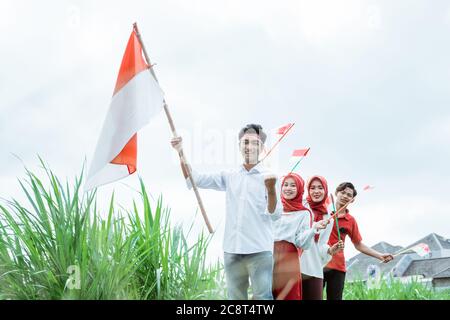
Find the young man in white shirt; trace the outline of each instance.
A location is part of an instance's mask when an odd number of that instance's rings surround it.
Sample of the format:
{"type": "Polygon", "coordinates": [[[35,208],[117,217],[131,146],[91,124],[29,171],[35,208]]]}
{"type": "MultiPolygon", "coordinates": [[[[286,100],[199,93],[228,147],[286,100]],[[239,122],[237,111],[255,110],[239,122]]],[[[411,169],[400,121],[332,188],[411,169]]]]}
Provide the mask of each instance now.
{"type": "MultiPolygon", "coordinates": [[[[193,180],[199,188],[212,189],[226,192],[226,215],[223,247],[224,253],[224,263],[228,294],[228,298],[234,300],[248,299],[249,278],[252,285],[253,299],[272,299],[273,245],[274,241],[273,237],[272,222],[281,216],[282,207],[277,198],[276,176],[268,171],[258,160],[266,139],[266,135],[260,125],[250,124],[239,130],[239,146],[244,162],[236,169],[209,174],[192,171],[193,180]]],[[[172,146],[178,151],[181,147],[182,138],[178,137],[171,140],[172,146]]],[[[188,178],[188,169],[181,161],[181,165],[188,188],[192,187],[188,178]]]]}

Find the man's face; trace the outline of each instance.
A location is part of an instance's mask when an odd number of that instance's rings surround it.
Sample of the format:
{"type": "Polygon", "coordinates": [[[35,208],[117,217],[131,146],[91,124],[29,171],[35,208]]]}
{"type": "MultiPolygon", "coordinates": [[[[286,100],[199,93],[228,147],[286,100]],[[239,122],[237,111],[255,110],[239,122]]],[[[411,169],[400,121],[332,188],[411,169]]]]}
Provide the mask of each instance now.
{"type": "Polygon", "coordinates": [[[336,197],[336,202],[341,206],[343,206],[348,203],[348,202],[353,201],[354,195],[353,190],[350,188],[348,187],[343,190],[336,193],[337,199],[336,197]]]}
{"type": "Polygon", "coordinates": [[[263,148],[263,144],[259,137],[256,133],[245,133],[240,140],[239,144],[241,153],[244,159],[245,163],[250,164],[257,164],[258,162],[259,155],[263,148]]]}

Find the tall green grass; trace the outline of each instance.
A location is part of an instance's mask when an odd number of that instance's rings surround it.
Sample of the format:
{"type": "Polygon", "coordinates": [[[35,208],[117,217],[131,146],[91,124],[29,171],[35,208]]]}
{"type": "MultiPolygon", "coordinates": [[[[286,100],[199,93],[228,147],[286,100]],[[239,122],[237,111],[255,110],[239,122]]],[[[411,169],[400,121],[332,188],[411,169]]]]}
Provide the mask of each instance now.
{"type": "Polygon", "coordinates": [[[437,290],[429,287],[416,280],[412,279],[406,283],[402,283],[397,279],[391,277],[391,278],[381,280],[377,288],[368,288],[364,281],[357,281],[350,283],[346,283],[344,291],[344,300],[450,300],[450,290],[437,290]]]}
{"type": "MultiPolygon", "coordinates": [[[[44,178],[36,176],[33,172],[26,170],[26,178],[18,182],[27,201],[3,200],[0,204],[0,299],[225,299],[222,265],[218,262],[212,265],[206,264],[206,255],[210,237],[200,233],[192,245],[186,241],[193,227],[185,234],[181,225],[173,226],[170,221],[170,210],[163,206],[162,197],[152,206],[142,179],[140,184],[139,201],[134,201],[132,208],[119,210],[112,193],[108,210],[104,215],[97,207],[97,192],[83,193],[81,189],[83,172],[71,182],[62,183],[41,160],[44,178]]],[[[378,289],[368,289],[364,282],[345,283],[344,300],[431,300],[450,299],[450,290],[436,291],[414,280],[406,284],[394,279],[382,280],[378,289]]]]}
{"type": "Polygon", "coordinates": [[[96,192],[83,193],[81,189],[83,173],[72,182],[62,183],[41,159],[45,180],[26,169],[26,178],[18,181],[27,200],[26,204],[15,200],[3,201],[0,205],[0,299],[220,299],[224,297],[223,281],[220,264],[207,265],[205,257],[210,238],[201,233],[191,246],[181,226],[171,227],[169,210],[163,206],[162,199],[158,199],[156,206],[152,208],[144,184],[141,179],[140,200],[129,209],[118,210],[112,193],[106,220],[102,219],[96,204],[96,192]]]}

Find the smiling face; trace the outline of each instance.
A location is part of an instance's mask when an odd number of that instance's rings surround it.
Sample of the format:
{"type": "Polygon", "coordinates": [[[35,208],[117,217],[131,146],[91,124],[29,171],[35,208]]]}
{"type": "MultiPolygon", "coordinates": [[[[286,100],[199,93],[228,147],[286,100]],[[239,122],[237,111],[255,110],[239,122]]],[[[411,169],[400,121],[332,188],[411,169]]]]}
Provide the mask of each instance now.
{"type": "Polygon", "coordinates": [[[240,151],[246,164],[257,164],[258,162],[259,155],[263,147],[263,144],[259,137],[257,133],[247,133],[242,136],[239,143],[240,151]]]}
{"type": "Polygon", "coordinates": [[[320,202],[324,199],[325,195],[325,190],[320,180],[319,179],[315,179],[310,183],[309,188],[309,194],[313,202],[320,202]]]}
{"type": "Polygon", "coordinates": [[[352,189],[348,187],[347,186],[344,190],[338,191],[336,193],[336,203],[341,206],[343,206],[349,202],[353,201],[354,197],[354,193],[352,189]]]}
{"type": "Polygon", "coordinates": [[[281,192],[283,197],[284,198],[288,200],[294,199],[297,195],[297,187],[295,182],[293,178],[286,178],[282,186],[281,192]]]}

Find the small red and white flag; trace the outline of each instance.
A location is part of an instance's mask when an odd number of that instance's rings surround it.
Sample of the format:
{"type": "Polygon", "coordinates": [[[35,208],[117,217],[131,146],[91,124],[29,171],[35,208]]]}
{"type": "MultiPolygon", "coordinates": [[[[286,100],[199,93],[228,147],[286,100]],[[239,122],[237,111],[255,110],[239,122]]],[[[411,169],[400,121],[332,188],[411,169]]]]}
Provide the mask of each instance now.
{"type": "Polygon", "coordinates": [[[287,124],[282,126],[276,129],[276,135],[281,136],[285,134],[286,134],[287,131],[291,129],[290,128],[295,124],[291,123],[289,123],[287,124]]]}
{"type": "Polygon", "coordinates": [[[363,191],[368,191],[374,189],[374,186],[370,185],[367,185],[363,187],[363,191]]]}
{"type": "Polygon", "coordinates": [[[293,162],[293,168],[292,166],[291,172],[295,172],[293,171],[297,168],[300,163],[308,153],[310,149],[311,148],[306,148],[308,149],[298,149],[294,150],[291,156],[290,161],[292,164],[293,162]]]}
{"type": "Polygon", "coordinates": [[[291,156],[291,161],[296,162],[300,160],[303,157],[307,155],[310,149],[311,148],[306,148],[308,149],[298,149],[294,150],[291,156]]]}
{"type": "Polygon", "coordinates": [[[430,253],[430,249],[428,245],[424,243],[420,243],[416,245],[409,249],[415,252],[420,256],[422,257],[427,255],[430,253]]]}
{"type": "Polygon", "coordinates": [[[149,71],[150,67],[143,57],[142,47],[134,30],[131,34],[123,57],[110,106],[105,119],[92,161],[85,186],[85,191],[123,178],[134,173],[137,168],[137,132],[162,110],[164,101],[164,95],[156,80],[149,71]]]}

